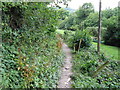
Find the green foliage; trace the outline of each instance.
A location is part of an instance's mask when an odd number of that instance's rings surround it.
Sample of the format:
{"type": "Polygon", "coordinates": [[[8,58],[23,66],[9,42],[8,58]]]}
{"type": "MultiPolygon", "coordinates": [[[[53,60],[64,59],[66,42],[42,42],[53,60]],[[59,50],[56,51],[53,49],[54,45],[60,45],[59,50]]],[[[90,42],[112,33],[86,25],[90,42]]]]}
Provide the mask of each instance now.
{"type": "Polygon", "coordinates": [[[43,88],[56,88],[59,77],[59,69],[62,64],[63,57],[62,53],[58,47],[57,48],[57,43],[59,42],[56,38],[54,31],[55,31],[57,22],[57,16],[56,12],[53,8],[47,7],[48,3],[9,3],[5,2],[7,3],[2,3],[3,5],[2,24],[3,26],[2,31],[2,48],[3,56],[1,62],[2,62],[1,66],[1,70],[2,82],[0,82],[0,87],[5,88],[31,88],[29,87],[36,88],[34,87],[43,88]],[[14,14],[11,10],[11,8],[14,12],[18,14],[14,14]]]}
{"type": "MultiPolygon", "coordinates": [[[[118,47],[108,45],[102,44],[101,45],[101,53],[102,51],[105,55],[106,56],[111,57],[113,61],[114,60],[119,60],[120,58],[119,59],[119,54],[120,48],[118,47]]],[[[96,51],[97,49],[97,43],[93,42],[93,46],[94,44],[96,51]]]]}
{"type": "Polygon", "coordinates": [[[112,45],[120,47],[119,43],[120,39],[120,31],[117,23],[118,23],[117,19],[118,21],[118,17],[114,16],[110,17],[112,18],[107,19],[107,30],[104,35],[104,38],[105,44],[112,45]]]}
{"type": "Polygon", "coordinates": [[[77,31],[75,30],[80,30],[81,26],[80,28],[80,25],[73,25],[69,28],[71,28],[71,30],[77,31]]]}
{"type": "Polygon", "coordinates": [[[104,17],[108,19],[113,16],[117,16],[118,12],[118,8],[117,7],[113,9],[108,8],[108,9],[102,11],[103,18],[104,17]]]}
{"type": "Polygon", "coordinates": [[[95,37],[99,36],[98,35],[98,27],[87,27],[86,29],[90,34],[91,35],[95,37]]]}
{"type": "Polygon", "coordinates": [[[61,8],[57,10],[58,17],[59,19],[58,24],[58,28],[63,28],[64,27],[64,23],[61,22],[65,22],[64,21],[69,15],[69,11],[64,9],[65,8],[61,8]]]}
{"type": "Polygon", "coordinates": [[[110,58],[105,57],[104,54],[100,53],[102,54],[98,55],[94,48],[90,47],[92,48],[86,49],[81,49],[81,51],[76,53],[73,57],[74,61],[73,59],[73,71],[74,75],[72,77],[73,84],[71,85],[75,88],[120,88],[119,85],[120,87],[119,80],[120,80],[119,77],[119,65],[120,63],[118,62],[113,61],[108,64],[102,71],[98,73],[97,77],[92,78],[93,73],[97,70],[97,68],[101,66],[103,64],[108,60],[110,60],[110,58]]]}
{"type": "Polygon", "coordinates": [[[78,49],[79,45],[80,43],[80,46],[80,48],[90,47],[91,45],[91,38],[87,31],[85,30],[83,31],[76,31],[76,32],[73,39],[72,43],[75,44],[75,49],[78,50],[79,48],[78,49]],[[81,39],[81,45],[80,42],[80,41],[81,39]]]}
{"type": "Polygon", "coordinates": [[[92,4],[90,3],[85,3],[81,6],[83,7],[80,7],[78,11],[74,12],[76,13],[76,19],[75,17],[76,24],[79,24],[80,23],[88,17],[90,13],[94,12],[94,9],[92,4]]]}
{"type": "Polygon", "coordinates": [[[68,15],[69,17],[69,11],[68,11],[63,8],[62,8],[58,10],[59,15],[59,19],[64,20],[68,15]]]}
{"type": "MultiPolygon", "coordinates": [[[[92,4],[90,3],[85,3],[74,13],[73,13],[67,18],[62,22],[61,23],[59,26],[60,29],[65,29],[74,31],[78,30],[82,30],[86,29],[91,32],[89,33],[93,36],[96,37],[98,36],[97,33],[98,32],[96,27],[98,26],[98,12],[94,12],[94,9],[92,4]]],[[[120,37],[120,33],[119,26],[120,26],[118,22],[119,18],[118,12],[120,11],[119,8],[115,7],[117,8],[111,9],[107,9],[102,11],[102,30],[101,37],[103,42],[104,40],[105,44],[106,44],[120,47],[119,42],[120,38],[118,37],[120,37]]]]}
{"type": "Polygon", "coordinates": [[[57,29],[56,32],[57,33],[63,35],[64,35],[64,31],[66,30],[61,30],[57,29]]]}
{"type": "Polygon", "coordinates": [[[97,27],[98,25],[98,15],[99,17],[98,13],[90,13],[90,15],[86,18],[84,22],[85,24],[85,28],[88,27],[97,27]]]}
{"type": "Polygon", "coordinates": [[[69,47],[74,48],[76,50],[80,49],[81,48],[89,48],[91,45],[92,40],[91,37],[86,30],[80,31],[77,30],[77,31],[72,32],[74,31],[65,31],[64,34],[65,32],[64,37],[65,41],[68,43],[69,47]],[[80,47],[79,48],[79,46],[80,46],[80,47]]]}
{"type": "MultiPolygon", "coordinates": [[[[120,62],[118,61],[116,61],[111,58],[110,55],[104,54],[106,52],[104,51],[103,51],[104,53],[100,53],[99,56],[97,52],[94,48],[96,47],[90,47],[91,44],[91,40],[90,37],[92,36],[97,37],[98,15],[98,13],[97,12],[93,13],[93,9],[89,8],[85,3],[85,7],[84,5],[77,11],[70,16],[69,17],[71,18],[65,19],[65,21],[61,24],[62,28],[65,28],[66,25],[68,27],[65,29],[72,30],[70,29],[77,30],[75,34],[71,34],[70,32],[66,31],[64,35],[65,40],[72,49],[75,47],[76,50],[81,49],[77,53],[74,49],[73,64],[73,73],[75,73],[71,76],[72,80],[72,87],[75,88],[120,88],[120,82],[119,84],[120,78],[119,79],[120,71],[119,73],[120,66],[119,68],[120,62]],[[104,63],[109,60],[110,63],[105,66],[102,70],[97,73],[97,77],[92,78],[92,76],[96,70],[97,71],[100,66],[104,64],[104,63]],[[91,11],[87,13],[86,11],[89,10],[91,11]],[[68,25],[67,21],[71,22],[68,25]],[[82,48],[84,47],[88,47],[90,48],[82,48]],[[86,29],[85,31],[83,30],[86,29]],[[80,49],[79,47],[80,45],[80,49]],[[106,55],[108,56],[105,56],[106,55]]],[[[119,33],[118,18],[117,13],[118,15],[117,8],[114,9],[112,10],[113,9],[103,11],[102,24],[103,25],[102,32],[102,40],[104,40],[106,44],[114,45],[118,46],[118,41],[120,36],[119,33]]],[[[113,53],[115,52],[108,49],[106,49],[106,51],[113,52],[113,53]]],[[[117,52],[116,54],[118,54],[118,49],[117,52]]],[[[101,44],[101,48],[102,50],[102,46],[101,44]]],[[[113,47],[108,47],[111,48],[113,47]]],[[[116,60],[118,60],[117,58],[116,60]]]]}
{"type": "Polygon", "coordinates": [[[61,24],[60,22],[59,29],[63,29],[74,30],[74,29],[70,27],[73,25],[74,17],[74,15],[72,15],[70,16],[63,21],[61,24]]]}
{"type": "Polygon", "coordinates": [[[73,82],[72,87],[75,88],[96,88],[97,86],[97,88],[101,86],[95,81],[97,80],[88,76],[85,76],[81,74],[77,74],[76,72],[75,76],[72,76],[73,81],[72,84],[73,82]]]}
{"type": "Polygon", "coordinates": [[[73,31],[65,30],[64,33],[64,40],[66,40],[66,41],[71,39],[73,37],[74,33],[73,31]]]}
{"type": "Polygon", "coordinates": [[[119,43],[118,43],[120,39],[119,37],[120,37],[119,25],[117,24],[119,24],[118,21],[118,13],[119,9],[118,11],[119,8],[115,7],[117,8],[111,9],[107,9],[103,11],[102,10],[103,16],[103,20],[102,18],[103,21],[102,26],[107,28],[107,29],[104,35],[103,34],[103,38],[105,42],[105,44],[112,45],[120,47],[119,43]]]}
{"type": "Polygon", "coordinates": [[[79,31],[82,27],[83,29],[84,24],[83,26],[83,22],[90,14],[91,13],[95,12],[94,11],[93,5],[90,3],[85,3],[81,6],[83,7],[78,8],[80,9],[78,10],[74,13],[70,13],[72,14],[62,22],[61,23],[59,27],[61,29],[63,29],[74,30],[74,31],[79,29],[79,31]]]}
{"type": "MultiPolygon", "coordinates": [[[[98,37],[98,27],[87,27],[86,29],[89,33],[90,35],[94,37],[98,37]]],[[[101,40],[104,40],[103,37],[104,36],[107,29],[103,27],[102,27],[101,31],[102,29],[101,36],[101,40]]],[[[93,41],[94,41],[94,40],[93,39],[93,41]]]]}

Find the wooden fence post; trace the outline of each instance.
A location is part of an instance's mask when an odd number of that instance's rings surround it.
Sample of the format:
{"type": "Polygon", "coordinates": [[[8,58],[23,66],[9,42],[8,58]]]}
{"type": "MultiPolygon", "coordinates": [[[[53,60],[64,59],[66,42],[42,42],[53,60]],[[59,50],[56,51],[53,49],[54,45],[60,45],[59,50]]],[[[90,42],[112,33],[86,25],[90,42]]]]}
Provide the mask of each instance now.
{"type": "Polygon", "coordinates": [[[100,53],[100,49],[101,37],[101,0],[100,0],[99,5],[99,19],[98,32],[98,42],[97,49],[98,55],[100,53]]]}

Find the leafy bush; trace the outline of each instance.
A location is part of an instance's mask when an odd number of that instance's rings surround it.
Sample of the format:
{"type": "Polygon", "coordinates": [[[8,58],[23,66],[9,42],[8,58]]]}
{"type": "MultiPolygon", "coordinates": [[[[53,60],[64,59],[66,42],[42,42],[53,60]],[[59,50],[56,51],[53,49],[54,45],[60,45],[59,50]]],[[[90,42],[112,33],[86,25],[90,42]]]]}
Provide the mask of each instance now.
{"type": "Polygon", "coordinates": [[[1,66],[1,70],[2,82],[0,82],[0,87],[3,88],[31,88],[29,87],[36,88],[34,87],[43,88],[56,88],[59,77],[59,69],[62,64],[63,56],[61,51],[59,47],[58,49],[57,43],[60,42],[57,40],[54,32],[57,18],[53,16],[57,13],[56,12],[53,8],[49,8],[47,7],[48,3],[19,3],[21,2],[14,3],[10,3],[4,2],[6,3],[2,3],[3,12],[2,13],[2,26],[3,24],[2,33],[2,54],[3,56],[1,62],[2,62],[1,66]],[[13,11],[15,10],[16,14],[12,13],[11,9],[11,7],[13,11]],[[20,22],[20,19],[23,23],[18,23],[20,22]],[[22,19],[19,18],[21,18],[22,15],[22,19]]]}
{"type": "Polygon", "coordinates": [[[65,30],[64,33],[64,40],[69,40],[74,34],[74,32],[67,30],[65,30]],[[70,38],[70,36],[71,36],[71,37],[70,38]]]}
{"type": "Polygon", "coordinates": [[[119,70],[119,66],[120,62],[115,61],[109,62],[109,64],[100,72],[98,72],[97,77],[93,77],[94,72],[102,65],[107,61],[111,59],[106,57],[101,53],[99,56],[93,47],[92,47],[88,49],[81,49],[81,51],[76,53],[75,55],[74,53],[73,60],[73,73],[74,73],[72,77],[72,86],[75,88],[120,88],[120,85],[119,80],[120,82],[119,73],[120,75],[119,70]]]}
{"type": "Polygon", "coordinates": [[[70,16],[60,23],[58,27],[60,29],[64,29],[73,30],[75,30],[71,28],[73,24],[74,19],[74,15],[72,15],[70,16]]]}
{"type": "Polygon", "coordinates": [[[44,34],[44,37],[42,41],[41,38],[43,36],[39,34],[39,35],[37,38],[36,36],[38,33],[30,34],[32,36],[36,35],[33,39],[38,38],[40,38],[35,42],[31,38],[27,38],[27,37],[26,33],[28,34],[30,33],[29,32],[25,32],[25,33],[21,33],[24,35],[20,35],[16,37],[12,37],[15,39],[11,41],[15,43],[13,44],[11,44],[3,43],[3,55],[4,57],[1,62],[2,62],[2,72],[3,82],[1,83],[2,87],[8,88],[6,87],[16,88],[37,87],[45,88],[46,87],[56,87],[59,74],[58,71],[62,63],[63,57],[63,56],[57,47],[56,46],[58,45],[56,45],[58,41],[56,40],[55,36],[48,36],[44,34]],[[52,42],[49,42],[50,41],[52,42]]]}
{"type": "Polygon", "coordinates": [[[91,46],[91,44],[92,40],[90,36],[86,30],[82,31],[76,30],[78,31],[67,31],[66,29],[64,36],[65,41],[68,43],[69,47],[74,48],[76,49],[74,50],[78,50],[79,44],[80,46],[79,50],[81,48],[86,48],[91,46]],[[80,42],[81,39],[81,44],[80,42]]]}
{"type": "Polygon", "coordinates": [[[83,30],[84,31],[76,31],[72,42],[74,47],[75,44],[75,50],[78,50],[79,48],[79,44],[80,46],[80,48],[90,47],[91,45],[91,38],[87,31],[83,30]],[[80,41],[81,39],[81,43],[80,41]]]}
{"type": "Polygon", "coordinates": [[[72,75],[72,80],[75,82],[72,82],[72,87],[75,88],[96,88],[100,87],[99,83],[97,83],[97,80],[88,76],[85,76],[81,74],[77,74],[77,72],[73,77],[72,75]]]}

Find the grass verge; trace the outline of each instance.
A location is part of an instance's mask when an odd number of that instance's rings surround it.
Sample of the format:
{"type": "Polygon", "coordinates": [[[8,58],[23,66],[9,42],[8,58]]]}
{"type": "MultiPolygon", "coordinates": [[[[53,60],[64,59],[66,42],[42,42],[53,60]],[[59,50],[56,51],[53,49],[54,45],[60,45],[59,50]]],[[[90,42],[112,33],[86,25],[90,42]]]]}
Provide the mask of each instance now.
{"type": "MultiPolygon", "coordinates": [[[[105,55],[112,58],[114,60],[119,60],[120,59],[119,56],[120,52],[119,54],[120,48],[113,46],[112,46],[101,44],[101,51],[104,52],[105,55]]],[[[96,50],[97,48],[97,43],[93,42],[93,44],[95,48],[96,50]]]]}

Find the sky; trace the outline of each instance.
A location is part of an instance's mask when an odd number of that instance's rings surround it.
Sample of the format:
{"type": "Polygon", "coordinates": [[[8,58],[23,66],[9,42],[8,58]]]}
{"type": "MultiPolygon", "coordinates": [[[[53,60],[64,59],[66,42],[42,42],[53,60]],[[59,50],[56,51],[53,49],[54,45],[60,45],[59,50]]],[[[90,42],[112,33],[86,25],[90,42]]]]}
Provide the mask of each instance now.
{"type": "MultiPolygon", "coordinates": [[[[81,6],[84,5],[82,4],[87,2],[87,3],[91,2],[93,4],[95,11],[98,11],[99,9],[99,0],[71,0],[71,2],[69,2],[68,7],[69,7],[76,10],[77,9],[81,6]]],[[[104,9],[111,7],[109,8],[114,8],[118,6],[118,3],[120,0],[101,0],[102,2],[102,10],[106,10],[104,9]]]]}

